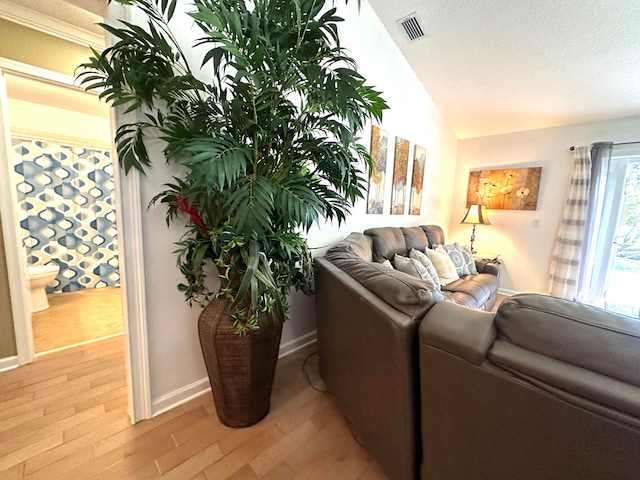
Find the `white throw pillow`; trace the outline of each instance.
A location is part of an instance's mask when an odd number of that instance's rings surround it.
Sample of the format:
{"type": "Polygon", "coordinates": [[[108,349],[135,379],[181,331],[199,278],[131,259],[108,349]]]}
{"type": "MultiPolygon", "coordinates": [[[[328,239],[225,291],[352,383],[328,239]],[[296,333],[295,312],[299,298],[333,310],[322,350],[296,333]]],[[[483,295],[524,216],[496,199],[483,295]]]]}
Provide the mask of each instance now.
{"type": "Polygon", "coordinates": [[[462,250],[459,244],[456,242],[452,244],[442,245],[436,246],[435,251],[442,251],[448,254],[452,261],[455,266],[458,276],[461,277],[469,275],[470,273],[468,265],[462,250]]]}
{"type": "Polygon", "coordinates": [[[381,264],[386,267],[392,269],[394,268],[390,260],[389,259],[385,259],[381,264]]]}
{"type": "Polygon", "coordinates": [[[428,256],[424,253],[413,248],[410,252],[409,257],[419,262],[427,271],[435,285],[439,291],[441,287],[437,271],[428,256]]]}
{"type": "Polygon", "coordinates": [[[427,248],[425,252],[433,264],[438,274],[441,285],[445,286],[459,279],[456,268],[448,254],[441,249],[440,251],[427,248]]]}

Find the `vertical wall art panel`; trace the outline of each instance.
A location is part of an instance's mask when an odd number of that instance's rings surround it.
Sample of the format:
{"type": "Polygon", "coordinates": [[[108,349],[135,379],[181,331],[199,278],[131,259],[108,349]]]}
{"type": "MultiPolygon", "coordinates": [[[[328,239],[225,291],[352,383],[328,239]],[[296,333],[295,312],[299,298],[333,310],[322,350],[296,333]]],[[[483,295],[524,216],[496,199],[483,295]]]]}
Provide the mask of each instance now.
{"type": "Polygon", "coordinates": [[[422,194],[426,157],[426,149],[415,144],[414,150],[412,176],[410,199],[409,214],[414,215],[420,215],[421,208],[422,194]]]}
{"type": "Polygon", "coordinates": [[[517,168],[494,170],[472,171],[469,176],[467,199],[467,207],[475,203],[485,206],[489,209],[503,209],[536,210],[537,206],[542,167],[532,167],[528,168],[517,168]]]}
{"type": "Polygon", "coordinates": [[[396,136],[395,145],[393,179],[391,197],[391,214],[401,215],[404,214],[407,183],[409,152],[409,141],[396,136]]]}
{"type": "Polygon", "coordinates": [[[83,289],[119,285],[119,279],[116,223],[113,199],[113,168],[109,151],[97,149],[63,145],[29,138],[15,137],[12,141],[14,156],[14,168],[21,180],[17,185],[21,227],[29,264],[45,264],[51,262],[58,264],[61,268],[53,287],[47,287],[47,292],[65,292],[83,289]]]}
{"type": "Polygon", "coordinates": [[[372,166],[369,177],[369,182],[367,198],[367,214],[382,214],[384,201],[384,189],[386,174],[386,170],[388,146],[388,132],[374,125],[371,132],[371,140],[370,153],[372,160],[372,166]]]}

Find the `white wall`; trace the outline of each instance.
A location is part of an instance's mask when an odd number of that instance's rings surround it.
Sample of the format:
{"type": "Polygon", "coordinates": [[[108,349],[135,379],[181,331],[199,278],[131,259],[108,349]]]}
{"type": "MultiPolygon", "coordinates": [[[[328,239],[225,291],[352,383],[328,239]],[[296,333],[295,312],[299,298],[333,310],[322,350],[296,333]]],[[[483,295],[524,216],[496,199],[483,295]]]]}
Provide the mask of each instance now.
{"type": "Polygon", "coordinates": [[[40,133],[60,141],[67,140],[80,140],[91,142],[110,149],[111,141],[111,133],[109,119],[102,117],[51,106],[10,98],[8,102],[9,106],[11,127],[15,132],[30,133],[40,133]]]}
{"type": "Polygon", "coordinates": [[[573,145],[587,145],[600,141],[626,142],[640,140],[640,116],[615,120],[536,130],[463,140],[459,142],[458,157],[452,201],[452,214],[449,225],[450,239],[468,243],[472,226],[459,224],[465,213],[467,183],[470,170],[517,167],[542,166],[542,174],[537,211],[489,210],[488,214],[492,226],[477,226],[475,248],[479,251],[500,252],[503,263],[501,270],[501,287],[509,291],[548,293],[548,271],[553,244],[569,185],[573,163],[573,153],[568,148],[573,145]],[[533,219],[539,220],[539,228],[533,228],[533,219]]]}
{"type": "MultiPolygon", "coordinates": [[[[363,0],[359,13],[356,1],[349,2],[348,7],[338,11],[346,20],[339,30],[342,44],[348,48],[358,63],[359,70],[369,82],[381,91],[390,108],[385,112],[381,127],[389,132],[389,142],[385,194],[384,215],[365,215],[366,205],[364,199],[354,207],[352,217],[342,232],[358,231],[373,226],[402,225],[431,223],[448,225],[450,213],[449,199],[451,195],[457,151],[457,139],[437,108],[367,1],[363,0]],[[389,215],[393,166],[394,140],[397,135],[411,142],[408,180],[410,184],[414,144],[427,148],[421,216],[389,215]]],[[[362,143],[368,147],[370,143],[370,127],[363,134],[362,143]]]]}
{"type": "Polygon", "coordinates": [[[4,72],[7,85],[8,104],[11,130],[23,133],[44,134],[48,139],[67,140],[81,140],[85,145],[87,142],[109,148],[111,144],[111,132],[108,105],[99,101],[97,96],[78,89],[4,72]]]}
{"type": "MultiPolygon", "coordinates": [[[[336,5],[349,22],[339,30],[343,45],[349,47],[364,76],[382,91],[391,108],[385,115],[382,127],[389,131],[391,137],[398,135],[427,148],[427,157],[422,212],[421,216],[366,215],[364,201],[355,206],[352,216],[342,228],[323,225],[324,236],[316,229],[310,233],[310,240],[317,245],[339,238],[349,232],[377,225],[403,225],[427,223],[439,223],[446,227],[450,214],[451,187],[455,168],[457,140],[430,99],[369,5],[365,0],[358,15],[356,2],[350,2],[346,9],[340,1],[336,5]]],[[[182,232],[181,227],[174,225],[169,231],[164,221],[164,211],[160,206],[143,212],[146,299],[147,303],[151,396],[155,413],[206,387],[206,374],[199,347],[195,324],[200,310],[189,308],[175,287],[181,280],[172,251],[182,232]]],[[[287,350],[314,337],[315,327],[313,299],[295,294],[292,303],[292,319],[285,326],[282,344],[287,350]]],[[[158,159],[152,171],[143,179],[142,187],[143,207],[160,189],[160,185],[170,180],[171,172],[159,158],[161,145],[157,145],[154,151],[158,159]]],[[[389,150],[388,177],[390,182],[393,149],[389,150]]],[[[368,146],[370,131],[363,133],[363,143],[368,146]]],[[[390,193],[390,184],[385,190],[390,193]]]]}

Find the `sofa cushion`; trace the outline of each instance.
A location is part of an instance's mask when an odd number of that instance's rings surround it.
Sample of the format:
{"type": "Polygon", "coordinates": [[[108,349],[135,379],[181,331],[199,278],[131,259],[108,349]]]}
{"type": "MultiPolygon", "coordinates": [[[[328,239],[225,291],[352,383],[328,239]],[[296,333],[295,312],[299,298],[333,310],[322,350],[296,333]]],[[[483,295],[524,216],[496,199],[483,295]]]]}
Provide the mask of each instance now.
{"type": "Polygon", "coordinates": [[[435,250],[440,251],[447,253],[455,266],[458,276],[462,277],[470,274],[469,268],[467,262],[460,246],[456,241],[452,244],[442,245],[438,245],[435,250]]]}
{"type": "Polygon", "coordinates": [[[429,246],[429,242],[426,235],[424,231],[421,227],[418,226],[414,227],[401,227],[405,240],[406,251],[410,251],[413,249],[423,251],[429,246]]]}
{"type": "Polygon", "coordinates": [[[332,246],[327,251],[327,253],[332,252],[343,252],[355,254],[364,260],[368,261],[372,261],[372,241],[370,237],[361,233],[354,232],[332,246]]]}
{"type": "Polygon", "coordinates": [[[435,302],[443,300],[442,294],[437,290],[432,282],[416,278],[399,271],[387,268],[380,263],[362,261],[358,256],[352,253],[338,252],[328,252],[324,257],[388,304],[400,311],[413,318],[421,318],[435,302]]]}
{"type": "Polygon", "coordinates": [[[635,385],[640,387],[640,350],[638,346],[640,338],[640,322],[632,318],[614,314],[598,308],[543,295],[523,294],[507,298],[499,308],[495,319],[498,332],[498,338],[532,352],[635,385]]]}
{"type": "Polygon", "coordinates": [[[381,262],[385,259],[391,260],[395,254],[406,255],[407,251],[404,235],[401,229],[397,227],[381,227],[364,230],[364,234],[372,238],[373,252],[372,257],[374,261],[381,262]]]}
{"type": "Polygon", "coordinates": [[[480,309],[481,306],[474,297],[466,293],[462,292],[457,292],[447,291],[443,289],[442,293],[445,299],[446,300],[457,304],[463,306],[474,309],[480,309]]]}
{"type": "Polygon", "coordinates": [[[459,279],[455,266],[446,252],[429,249],[426,249],[425,252],[433,264],[438,273],[439,280],[442,286],[452,283],[459,279]]]}
{"type": "Polygon", "coordinates": [[[498,290],[498,277],[488,274],[478,274],[476,275],[469,275],[447,285],[442,287],[442,289],[450,292],[463,293],[471,297],[475,300],[475,305],[471,302],[465,300],[464,304],[473,308],[478,308],[488,302],[494,292],[498,290]]]}

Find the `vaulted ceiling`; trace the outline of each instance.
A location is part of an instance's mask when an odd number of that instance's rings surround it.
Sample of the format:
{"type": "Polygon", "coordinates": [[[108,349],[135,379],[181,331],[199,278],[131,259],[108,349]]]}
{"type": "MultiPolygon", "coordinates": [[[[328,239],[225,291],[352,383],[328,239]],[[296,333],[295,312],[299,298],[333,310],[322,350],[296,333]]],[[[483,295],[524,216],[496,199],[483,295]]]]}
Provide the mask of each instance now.
{"type": "Polygon", "coordinates": [[[640,0],[368,0],[458,138],[465,138],[640,115],[640,0]],[[398,20],[414,13],[425,34],[422,39],[410,42],[398,20]]]}

